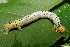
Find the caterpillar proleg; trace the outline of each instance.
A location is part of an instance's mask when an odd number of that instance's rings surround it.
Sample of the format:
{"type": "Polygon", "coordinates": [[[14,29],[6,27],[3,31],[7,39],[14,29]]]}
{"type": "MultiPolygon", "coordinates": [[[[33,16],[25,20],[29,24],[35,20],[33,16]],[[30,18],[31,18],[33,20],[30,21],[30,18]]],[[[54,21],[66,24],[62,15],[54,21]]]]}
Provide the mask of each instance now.
{"type": "Polygon", "coordinates": [[[60,20],[58,16],[52,12],[46,11],[39,11],[35,12],[22,18],[8,23],[9,24],[4,24],[3,30],[4,30],[7,35],[9,33],[9,29],[10,30],[14,28],[19,28],[17,29],[22,30],[21,27],[22,26],[36,20],[40,18],[48,18],[53,21],[54,25],[54,27],[56,30],[57,31],[61,33],[63,33],[65,31],[65,27],[61,25],[61,24],[60,20]]]}

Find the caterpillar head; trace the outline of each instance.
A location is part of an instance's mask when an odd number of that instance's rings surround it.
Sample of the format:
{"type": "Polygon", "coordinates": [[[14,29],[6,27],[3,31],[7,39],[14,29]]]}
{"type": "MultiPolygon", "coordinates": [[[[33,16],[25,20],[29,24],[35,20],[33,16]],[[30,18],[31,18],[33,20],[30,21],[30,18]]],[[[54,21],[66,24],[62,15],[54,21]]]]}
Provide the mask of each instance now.
{"type": "Polygon", "coordinates": [[[65,27],[64,26],[60,26],[59,28],[58,26],[58,32],[63,33],[65,32],[65,27]]]}
{"type": "Polygon", "coordinates": [[[55,28],[57,32],[62,33],[66,32],[65,31],[65,27],[61,25],[60,27],[59,27],[55,25],[54,24],[54,28],[55,28]]]}

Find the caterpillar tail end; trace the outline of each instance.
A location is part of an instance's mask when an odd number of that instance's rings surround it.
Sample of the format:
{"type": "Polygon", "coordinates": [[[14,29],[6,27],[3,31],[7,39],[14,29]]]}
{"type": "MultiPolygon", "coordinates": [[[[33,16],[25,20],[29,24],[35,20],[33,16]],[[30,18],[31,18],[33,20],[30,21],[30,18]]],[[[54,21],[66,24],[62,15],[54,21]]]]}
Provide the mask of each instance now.
{"type": "Polygon", "coordinates": [[[9,24],[5,24],[3,28],[4,34],[9,34],[9,32],[10,28],[8,27],[10,27],[9,24]]]}
{"type": "Polygon", "coordinates": [[[56,32],[63,33],[65,32],[65,27],[61,25],[60,27],[57,27],[55,24],[54,27],[56,30],[56,32]]]}
{"type": "Polygon", "coordinates": [[[3,28],[4,33],[3,31],[3,34],[9,34],[9,31],[4,31],[4,30],[3,28]]]}
{"type": "Polygon", "coordinates": [[[2,34],[9,34],[9,31],[4,31],[3,29],[4,33],[2,34]]]}

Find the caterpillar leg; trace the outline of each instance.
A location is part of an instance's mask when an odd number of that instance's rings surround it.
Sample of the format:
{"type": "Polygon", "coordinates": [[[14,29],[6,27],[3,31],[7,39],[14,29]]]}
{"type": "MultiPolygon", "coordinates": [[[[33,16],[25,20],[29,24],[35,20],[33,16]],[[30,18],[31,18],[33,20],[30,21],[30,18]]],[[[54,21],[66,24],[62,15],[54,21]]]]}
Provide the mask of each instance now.
{"type": "Polygon", "coordinates": [[[9,31],[6,31],[5,34],[9,34],[9,31]]]}
{"type": "Polygon", "coordinates": [[[22,30],[21,27],[18,27],[19,30],[22,30]]]}
{"type": "Polygon", "coordinates": [[[54,28],[52,29],[56,29],[56,32],[58,32],[58,29],[56,25],[54,23],[54,28]]]}

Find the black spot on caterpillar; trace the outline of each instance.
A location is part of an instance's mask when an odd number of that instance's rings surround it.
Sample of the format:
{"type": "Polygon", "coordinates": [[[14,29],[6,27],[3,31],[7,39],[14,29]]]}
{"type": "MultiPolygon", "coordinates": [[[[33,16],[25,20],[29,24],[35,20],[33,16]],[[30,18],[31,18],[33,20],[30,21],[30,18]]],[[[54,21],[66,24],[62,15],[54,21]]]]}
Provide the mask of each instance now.
{"type": "Polygon", "coordinates": [[[10,30],[14,28],[19,28],[17,29],[22,30],[21,27],[22,26],[36,20],[40,18],[48,18],[53,21],[54,25],[54,27],[56,30],[57,31],[63,33],[65,31],[65,27],[60,24],[59,16],[58,18],[57,15],[51,12],[47,11],[38,11],[36,12],[35,12],[20,19],[16,20],[13,21],[8,23],[9,24],[4,24],[4,27],[3,28],[7,35],[9,33],[9,29],[10,30]]]}

